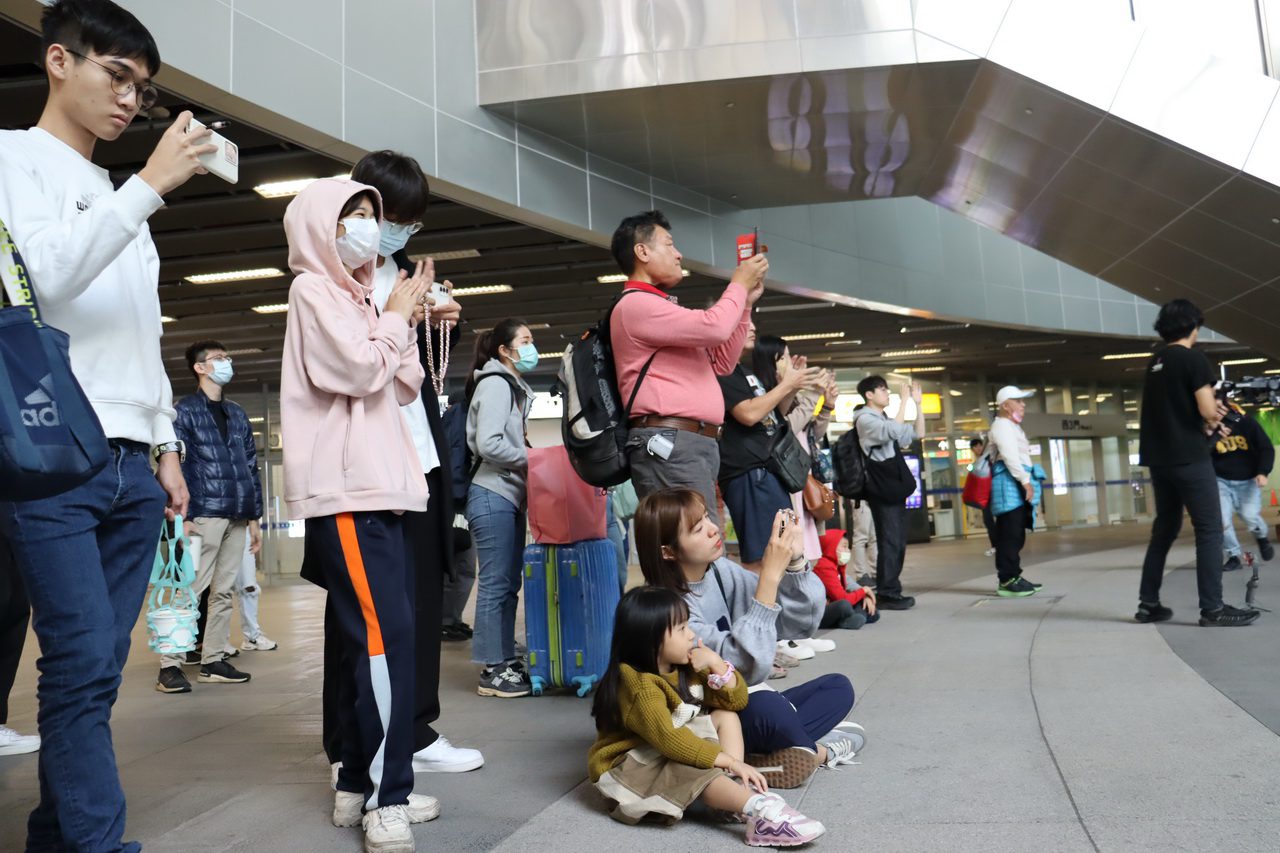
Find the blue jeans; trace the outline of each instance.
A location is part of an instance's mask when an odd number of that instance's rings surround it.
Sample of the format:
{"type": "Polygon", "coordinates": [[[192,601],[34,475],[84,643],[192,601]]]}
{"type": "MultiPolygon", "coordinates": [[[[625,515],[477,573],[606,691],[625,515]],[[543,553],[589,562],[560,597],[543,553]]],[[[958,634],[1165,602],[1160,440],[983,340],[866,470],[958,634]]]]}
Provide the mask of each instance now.
{"type": "Polygon", "coordinates": [[[497,494],[473,483],[468,492],[466,513],[478,559],[475,623],[472,641],[472,659],[475,663],[493,665],[515,658],[514,628],[518,597],[522,582],[522,554],[524,546],[526,523],[525,514],[509,501],[497,494]]]}
{"type": "Polygon", "coordinates": [[[618,576],[620,593],[624,593],[628,577],[628,566],[625,537],[623,531],[618,525],[613,506],[611,493],[606,500],[606,536],[614,546],[618,561],[618,576]]]}
{"type": "Polygon", "coordinates": [[[1228,557],[1241,557],[1241,547],[1234,528],[1233,515],[1238,513],[1256,539],[1267,539],[1269,530],[1261,515],[1262,505],[1261,489],[1253,479],[1240,481],[1217,479],[1223,526],[1223,547],[1228,557]]]}
{"type": "Polygon", "coordinates": [[[39,756],[40,801],[28,820],[27,851],[64,850],[134,853],[142,848],[137,842],[122,843],[126,814],[125,797],[118,776],[109,722],[130,645],[130,636],[145,597],[167,500],[150,467],[147,446],[131,442],[112,442],[112,462],[88,483],[54,498],[18,503],[0,503],[0,525],[10,540],[31,601],[34,630],[39,642],[38,725],[43,744],[39,756]]]}

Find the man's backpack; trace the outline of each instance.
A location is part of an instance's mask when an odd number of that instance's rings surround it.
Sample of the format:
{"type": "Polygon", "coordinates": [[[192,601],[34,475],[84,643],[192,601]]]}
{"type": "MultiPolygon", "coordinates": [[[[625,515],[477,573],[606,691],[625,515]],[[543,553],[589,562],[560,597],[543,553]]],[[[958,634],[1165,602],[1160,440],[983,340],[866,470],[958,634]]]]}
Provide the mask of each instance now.
{"type": "Polygon", "coordinates": [[[640,387],[653,361],[655,353],[643,365],[629,399],[622,405],[611,341],[611,315],[620,300],[636,290],[627,290],[620,295],[601,320],[584,331],[577,342],[570,344],[563,357],[558,380],[563,391],[562,438],[573,468],[586,483],[603,488],[619,485],[630,477],[627,447],[629,415],[640,387]]]}
{"type": "Polygon", "coordinates": [[[835,477],[834,488],[845,499],[860,500],[867,498],[867,456],[862,450],[855,421],[855,425],[838,439],[831,451],[835,477]]]}

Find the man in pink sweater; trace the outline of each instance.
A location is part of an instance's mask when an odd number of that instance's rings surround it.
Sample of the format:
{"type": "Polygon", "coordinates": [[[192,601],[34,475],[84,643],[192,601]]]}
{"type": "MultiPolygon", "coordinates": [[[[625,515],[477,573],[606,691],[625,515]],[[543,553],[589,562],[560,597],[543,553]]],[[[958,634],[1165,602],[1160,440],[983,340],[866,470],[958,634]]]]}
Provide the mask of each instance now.
{"type": "Polygon", "coordinates": [[[633,484],[639,498],[669,487],[691,488],[703,494],[711,519],[719,524],[715,487],[719,466],[719,441],[724,414],[723,398],[716,377],[734,370],[747,337],[751,308],[762,295],[769,261],[760,253],[738,266],[722,296],[710,309],[698,310],[680,307],[670,291],[683,280],[682,257],[674,243],[668,220],[658,211],[648,211],[624,219],[613,234],[612,253],[622,272],[630,277],[609,321],[621,398],[628,401],[643,373],[632,407],[628,445],[633,484]]]}

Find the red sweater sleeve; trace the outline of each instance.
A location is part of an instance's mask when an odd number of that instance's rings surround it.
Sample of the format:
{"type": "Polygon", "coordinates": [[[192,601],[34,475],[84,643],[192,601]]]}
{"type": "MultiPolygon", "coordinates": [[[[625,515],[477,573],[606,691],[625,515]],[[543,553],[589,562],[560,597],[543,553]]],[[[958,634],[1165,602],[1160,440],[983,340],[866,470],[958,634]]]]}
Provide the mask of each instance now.
{"type": "Polygon", "coordinates": [[[830,602],[845,600],[852,604],[857,604],[862,601],[866,594],[865,590],[861,588],[852,592],[846,591],[840,580],[838,569],[832,561],[823,556],[815,565],[813,570],[825,587],[827,599],[830,602]]]}

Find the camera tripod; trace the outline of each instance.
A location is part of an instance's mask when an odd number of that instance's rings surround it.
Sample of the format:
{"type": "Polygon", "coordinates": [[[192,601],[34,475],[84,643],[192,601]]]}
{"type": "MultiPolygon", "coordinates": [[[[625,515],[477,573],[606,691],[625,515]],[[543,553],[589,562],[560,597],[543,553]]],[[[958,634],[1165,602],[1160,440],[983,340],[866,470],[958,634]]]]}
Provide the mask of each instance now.
{"type": "Polygon", "coordinates": [[[1272,612],[1269,609],[1255,604],[1255,593],[1259,585],[1259,573],[1258,562],[1252,552],[1244,551],[1242,557],[1245,566],[1251,569],[1251,575],[1246,584],[1245,606],[1249,608],[1265,612],[1272,612]]]}

